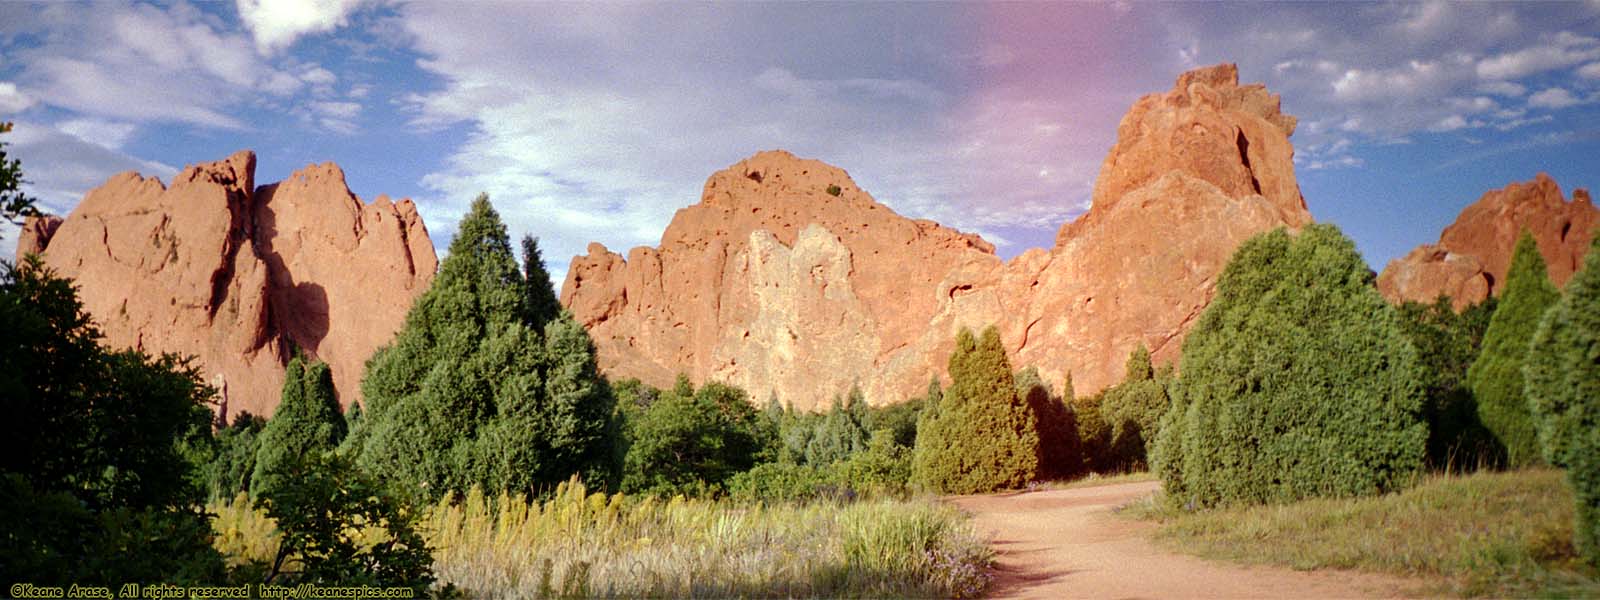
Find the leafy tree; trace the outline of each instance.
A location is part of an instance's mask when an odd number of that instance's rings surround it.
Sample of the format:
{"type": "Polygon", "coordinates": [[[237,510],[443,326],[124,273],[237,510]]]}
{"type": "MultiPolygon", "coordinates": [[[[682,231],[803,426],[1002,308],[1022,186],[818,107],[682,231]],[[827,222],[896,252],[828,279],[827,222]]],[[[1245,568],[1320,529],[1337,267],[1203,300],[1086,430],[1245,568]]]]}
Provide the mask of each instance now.
{"type": "Polygon", "coordinates": [[[217,581],[222,575],[222,559],[211,546],[211,531],[202,510],[203,492],[181,447],[196,431],[209,437],[211,416],[207,403],[213,393],[187,361],[170,355],[153,359],[137,351],[114,352],[104,348],[70,281],[57,277],[33,256],[16,267],[0,265],[0,360],[0,412],[7,416],[0,428],[6,446],[0,454],[0,572],[38,584],[217,581]],[[148,547],[152,553],[127,553],[133,545],[148,547]]]}
{"type": "Polygon", "coordinates": [[[1295,236],[1282,229],[1253,237],[1239,247],[1218,280],[1216,296],[1184,343],[1181,376],[1174,391],[1179,398],[1160,426],[1153,462],[1171,499],[1196,506],[1287,501],[1316,496],[1347,496],[1382,493],[1407,484],[1422,465],[1427,432],[1421,416],[1423,398],[1415,350],[1401,331],[1397,313],[1372,287],[1373,276],[1351,242],[1335,226],[1310,224],[1295,236]]]}
{"type": "Polygon", "coordinates": [[[1022,486],[1038,474],[1039,441],[1035,419],[1024,400],[1018,397],[1014,377],[997,329],[990,325],[978,339],[966,328],[959,333],[948,367],[952,380],[950,388],[945,391],[936,414],[919,428],[917,443],[913,458],[913,478],[922,485],[945,493],[977,493],[1022,486]]]}
{"type": "Polygon", "coordinates": [[[265,580],[269,583],[309,583],[346,586],[406,587],[425,598],[434,581],[431,552],[413,525],[413,517],[378,484],[343,458],[331,453],[314,453],[292,458],[284,463],[285,481],[262,490],[256,504],[276,523],[280,536],[279,546],[265,580]],[[373,529],[382,530],[381,542],[365,542],[373,529]]]}
{"type": "Polygon", "coordinates": [[[479,196],[463,221],[431,288],[416,300],[395,340],[370,358],[362,386],[367,412],[344,446],[366,472],[385,474],[404,498],[427,501],[477,485],[490,491],[536,494],[578,473],[603,480],[617,468],[612,448],[620,429],[614,421],[612,393],[594,365],[594,348],[587,334],[565,310],[541,325],[532,317],[530,286],[515,259],[503,224],[485,196],[479,196]]]}
{"type": "Polygon", "coordinates": [[[1523,368],[1530,343],[1546,310],[1560,298],[1548,277],[1545,263],[1532,236],[1525,231],[1515,247],[1504,291],[1483,338],[1481,353],[1468,370],[1467,381],[1477,402],[1478,413],[1482,422],[1505,446],[1508,465],[1522,466],[1539,462],[1540,454],[1538,436],[1524,391],[1523,368]]]}
{"type": "MultiPolygon", "coordinates": [[[[1082,459],[1080,455],[1076,427],[1071,410],[1064,398],[1056,396],[1039,374],[1037,368],[1030,366],[1016,375],[1018,393],[1035,417],[1040,450],[1039,477],[1054,479],[1067,477],[1080,471],[1082,459]]],[[[1070,386],[1070,372],[1065,381],[1070,386]]]]}
{"type": "Polygon", "coordinates": [[[914,447],[918,419],[927,399],[923,397],[915,397],[904,402],[870,409],[864,426],[875,435],[883,431],[892,438],[895,444],[908,449],[914,447]]]}
{"type": "Polygon", "coordinates": [[[1148,443],[1154,440],[1158,432],[1160,420],[1170,405],[1167,389],[1171,379],[1170,372],[1159,376],[1153,367],[1148,350],[1141,344],[1130,355],[1126,363],[1125,380],[1104,392],[1100,408],[1102,417],[1109,428],[1108,451],[1112,469],[1127,470],[1142,468],[1146,461],[1148,443]]]}
{"type": "MultiPolygon", "coordinates": [[[[36,199],[26,195],[20,189],[22,184],[26,183],[19,159],[9,158],[5,148],[7,143],[0,140],[0,218],[19,226],[27,216],[37,216],[39,212],[36,207],[36,199]]],[[[9,122],[0,122],[0,135],[12,131],[13,124],[9,122]]]]}
{"type": "Polygon", "coordinates": [[[1429,428],[1427,454],[1429,465],[1439,469],[1472,468],[1504,462],[1504,449],[1479,419],[1476,402],[1466,384],[1466,372],[1478,355],[1483,336],[1497,301],[1492,298],[1467,308],[1460,313],[1455,312],[1448,297],[1441,296],[1432,304],[1406,302],[1399,307],[1401,328],[1417,350],[1423,369],[1423,386],[1425,391],[1424,416],[1429,428]]]}
{"type": "Polygon", "coordinates": [[[346,423],[336,398],[330,368],[320,361],[306,366],[304,359],[296,355],[287,366],[281,399],[274,416],[267,424],[261,435],[250,488],[254,494],[262,494],[283,483],[290,473],[286,466],[306,456],[334,450],[346,435],[346,423]]]}
{"type": "Polygon", "coordinates": [[[1525,393],[1533,413],[1544,458],[1552,464],[1565,467],[1577,501],[1576,548],[1592,564],[1600,567],[1600,433],[1600,378],[1600,236],[1596,236],[1587,253],[1583,267],[1567,284],[1564,295],[1543,316],[1528,351],[1525,369],[1525,393]]]}
{"type": "Polygon", "coordinates": [[[626,456],[622,487],[624,491],[658,494],[696,494],[714,491],[722,487],[730,477],[769,458],[774,440],[762,438],[761,416],[750,404],[744,391],[735,387],[713,382],[695,391],[684,376],[673,389],[663,393],[631,427],[632,439],[626,456]]]}

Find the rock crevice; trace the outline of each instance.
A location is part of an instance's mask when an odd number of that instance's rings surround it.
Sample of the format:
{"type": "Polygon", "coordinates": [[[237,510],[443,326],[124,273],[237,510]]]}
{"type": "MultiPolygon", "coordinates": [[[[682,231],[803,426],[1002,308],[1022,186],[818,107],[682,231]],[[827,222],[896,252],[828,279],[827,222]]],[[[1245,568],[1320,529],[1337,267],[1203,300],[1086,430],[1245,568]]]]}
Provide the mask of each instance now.
{"type": "Polygon", "coordinates": [[[133,173],[119,174],[89,193],[68,218],[44,217],[27,220],[18,254],[37,253],[61,274],[77,280],[84,304],[112,346],[193,356],[206,378],[224,394],[225,410],[270,414],[277,404],[286,360],[296,351],[331,365],[340,400],[346,405],[359,399],[359,381],[366,359],[399,329],[412,299],[429,285],[438,263],[426,230],[410,201],[361,203],[346,187],[342,171],[330,163],[300,170],[283,182],[255,187],[255,154],[244,150],[221,161],[189,166],[168,185],[133,173]],[[390,219],[394,227],[377,227],[390,219]]]}

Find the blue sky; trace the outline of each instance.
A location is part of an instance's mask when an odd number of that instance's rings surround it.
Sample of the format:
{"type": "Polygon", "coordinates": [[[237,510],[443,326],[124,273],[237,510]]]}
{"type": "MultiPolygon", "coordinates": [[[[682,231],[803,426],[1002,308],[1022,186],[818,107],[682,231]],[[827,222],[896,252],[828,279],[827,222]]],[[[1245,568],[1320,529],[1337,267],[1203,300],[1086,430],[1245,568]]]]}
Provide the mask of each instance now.
{"type": "MultiPolygon", "coordinates": [[[[515,235],[537,234],[558,284],[571,257],[595,240],[617,250],[656,243],[674,211],[697,201],[705,177],[759,150],[782,148],[843,167],[870,193],[902,214],[981,233],[1006,257],[1051,243],[1058,226],[1085,211],[1093,181],[1124,111],[1142,94],[1168,90],[1178,73],[1195,66],[1235,61],[1244,80],[1263,82],[1282,96],[1285,111],[1298,116],[1296,173],[1315,218],[1342,226],[1375,269],[1428,241],[1485,191],[1547,171],[1567,190],[1600,184],[1600,3],[1234,4],[864,4],[612,4],[309,2],[238,1],[195,4],[0,4],[0,119],[18,123],[8,140],[47,208],[62,214],[109,175],[131,169],[168,178],[185,164],[215,160],[245,147],[258,152],[258,181],[277,181],[305,164],[336,161],[364,201],[381,194],[417,200],[438,248],[446,247],[460,215],[477,192],[488,191],[515,235]]],[[[16,233],[7,229],[0,251],[9,257],[16,233]]]]}

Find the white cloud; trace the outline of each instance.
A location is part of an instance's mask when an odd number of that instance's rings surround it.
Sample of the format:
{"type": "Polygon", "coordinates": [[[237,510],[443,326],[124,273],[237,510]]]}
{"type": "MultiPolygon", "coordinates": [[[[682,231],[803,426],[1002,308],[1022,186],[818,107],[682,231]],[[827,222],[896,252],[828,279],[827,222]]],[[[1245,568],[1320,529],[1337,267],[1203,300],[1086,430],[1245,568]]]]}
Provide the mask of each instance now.
{"type": "Polygon", "coordinates": [[[360,104],[352,102],[317,101],[310,104],[314,111],[324,116],[348,120],[356,118],[360,113],[362,108],[360,104]]]}
{"type": "Polygon", "coordinates": [[[1589,79],[1600,79],[1600,62],[1594,62],[1583,66],[1577,70],[1577,74],[1582,77],[1589,79]]]}
{"type": "Polygon", "coordinates": [[[0,19],[14,21],[41,43],[7,48],[7,58],[19,65],[14,81],[34,99],[87,116],[118,121],[165,121],[241,130],[246,123],[236,115],[236,105],[254,100],[261,92],[281,97],[293,93],[297,87],[281,71],[257,57],[247,36],[226,30],[216,19],[188,6],[42,4],[5,6],[0,19]]]}
{"type": "Polygon", "coordinates": [[[69,119],[56,124],[57,129],[85,141],[93,143],[112,150],[117,150],[124,146],[133,133],[138,128],[135,124],[108,121],[90,118],[69,119]]]}
{"type": "Polygon", "coordinates": [[[1556,109],[1568,107],[1580,103],[1568,90],[1561,88],[1548,88],[1532,95],[1528,99],[1529,106],[1534,107],[1556,109]]]}
{"type": "Polygon", "coordinates": [[[13,82],[0,82],[0,114],[10,115],[27,109],[34,105],[35,101],[25,93],[21,92],[13,82]]]}
{"type": "Polygon", "coordinates": [[[161,163],[139,159],[99,143],[92,142],[57,128],[34,122],[18,121],[12,133],[7,134],[10,154],[21,161],[25,176],[29,183],[24,189],[42,201],[41,210],[62,215],[78,202],[88,190],[103,183],[109,174],[132,170],[169,181],[177,172],[176,168],[161,163]]]}
{"type": "Polygon", "coordinates": [[[1564,31],[1546,39],[1545,43],[1489,57],[1478,63],[1476,70],[1478,75],[1485,79],[1514,79],[1571,66],[1600,58],[1600,40],[1564,31]]]}
{"type": "Polygon", "coordinates": [[[1505,81],[1491,81],[1478,86],[1477,90],[1487,93],[1507,97],[1519,97],[1523,95],[1527,92],[1527,87],[1513,82],[1505,81]]]}
{"type": "Polygon", "coordinates": [[[337,81],[337,76],[330,71],[322,67],[313,65],[305,69],[300,76],[301,80],[308,84],[319,86],[327,86],[331,85],[337,81]]]}
{"type": "Polygon", "coordinates": [[[241,19],[254,36],[256,49],[262,54],[269,54],[288,47],[303,35],[331,31],[346,24],[348,15],[361,5],[361,0],[236,0],[236,6],[241,19]]]}
{"type": "MultiPolygon", "coordinates": [[[[953,58],[936,38],[901,40],[901,48],[929,48],[922,56],[906,50],[893,68],[861,57],[892,57],[895,40],[869,37],[842,44],[838,33],[808,38],[768,11],[734,7],[520,5],[484,11],[482,6],[414,4],[400,10],[422,57],[418,64],[443,79],[443,89],[408,97],[418,127],[466,124],[469,136],[441,168],[421,180],[434,197],[420,199],[426,219],[447,229],[479,191],[488,191],[514,235],[538,234],[551,265],[563,265],[593,240],[622,252],[635,245],[654,245],[675,211],[698,200],[706,176],[760,150],[781,148],[849,169],[857,184],[904,215],[935,220],[998,240],[1007,228],[1026,227],[1052,232],[1081,204],[1113,134],[1115,119],[1133,98],[1120,98],[1103,131],[1076,135],[1044,135],[1041,128],[1090,112],[1072,109],[1073,97],[1020,98],[1002,86],[961,102],[933,80],[917,76],[921,60],[973,70],[983,62],[967,55],[953,58]],[[987,147],[978,159],[958,157],[961,147],[987,147]],[[485,38],[510,41],[486,46],[485,38]]],[[[914,10],[876,24],[852,23],[862,30],[889,30],[896,21],[921,18],[914,10]]],[[[811,5],[788,5],[782,11],[820,11],[811,5]]],[[[989,61],[995,69],[1015,63],[989,61]]]]}
{"type": "Polygon", "coordinates": [[[1469,126],[1468,121],[1461,115],[1451,115],[1442,119],[1433,125],[1430,130],[1437,132],[1446,132],[1458,130],[1469,126]]]}

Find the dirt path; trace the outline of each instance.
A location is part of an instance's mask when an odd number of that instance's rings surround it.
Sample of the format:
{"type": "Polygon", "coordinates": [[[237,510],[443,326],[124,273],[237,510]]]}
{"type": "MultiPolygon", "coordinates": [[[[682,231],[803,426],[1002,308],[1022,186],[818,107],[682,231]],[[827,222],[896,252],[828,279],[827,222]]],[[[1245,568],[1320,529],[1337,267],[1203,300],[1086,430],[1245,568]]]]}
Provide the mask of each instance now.
{"type": "Polygon", "coordinates": [[[1414,595],[1419,583],[1398,578],[1341,571],[1305,572],[1279,568],[1235,565],[1171,553],[1154,546],[1147,538],[1156,525],[1112,515],[1111,509],[1158,490],[1160,482],[1142,482],[1076,489],[951,498],[952,502],[972,514],[978,531],[989,535],[998,554],[996,578],[988,595],[999,598],[1386,598],[1414,595]]]}

